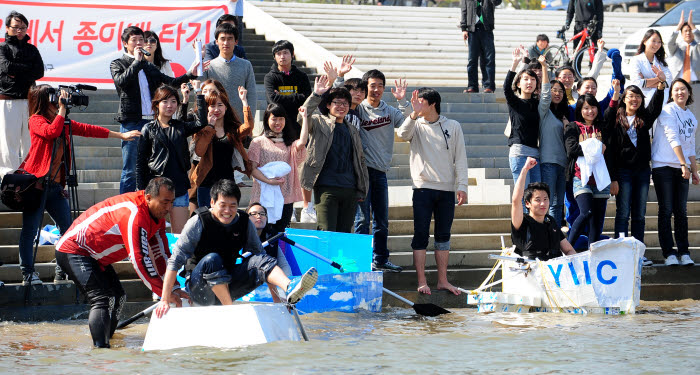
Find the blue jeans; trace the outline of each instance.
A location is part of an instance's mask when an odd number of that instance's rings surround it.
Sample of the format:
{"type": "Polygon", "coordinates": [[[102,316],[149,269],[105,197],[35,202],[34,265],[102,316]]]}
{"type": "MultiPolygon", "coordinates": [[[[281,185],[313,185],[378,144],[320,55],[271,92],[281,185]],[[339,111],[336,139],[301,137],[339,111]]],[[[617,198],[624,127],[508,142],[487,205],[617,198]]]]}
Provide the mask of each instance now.
{"type": "Polygon", "coordinates": [[[276,259],[264,254],[256,254],[242,260],[240,264],[235,265],[231,271],[226,268],[220,255],[216,253],[210,253],[200,260],[192,271],[186,285],[187,291],[195,303],[205,306],[217,304],[216,296],[211,288],[216,285],[223,284],[228,284],[231,297],[234,301],[266,282],[268,274],[278,265],[276,259]]]}
{"type": "Polygon", "coordinates": [[[494,36],[493,31],[488,31],[481,27],[477,27],[474,32],[469,32],[468,43],[468,62],[467,66],[468,80],[468,88],[474,89],[478,91],[478,71],[480,66],[485,66],[485,75],[482,67],[482,80],[484,88],[495,90],[495,53],[494,36]],[[480,64],[481,59],[484,63],[480,64]]]}
{"type": "Polygon", "coordinates": [[[388,235],[388,185],[386,173],[372,168],[368,168],[368,173],[369,181],[367,197],[363,201],[358,202],[354,225],[356,234],[369,234],[370,216],[372,217],[373,225],[372,232],[374,239],[374,246],[373,261],[378,264],[383,264],[389,259],[389,252],[387,247],[388,235]]]}
{"type": "Polygon", "coordinates": [[[662,251],[664,257],[675,255],[689,254],[687,203],[689,184],[689,180],[683,178],[681,169],[670,167],[661,167],[652,169],[652,177],[655,187],[659,206],[658,215],[658,232],[659,240],[662,251]],[[673,249],[673,236],[675,236],[677,251],[673,249]],[[671,225],[671,217],[672,213],[674,218],[673,235],[671,225]]]}
{"type": "Polygon", "coordinates": [[[628,237],[628,222],[631,214],[631,232],[632,236],[641,242],[644,242],[645,218],[647,201],[650,182],[651,171],[648,167],[642,170],[618,169],[618,179],[619,191],[616,197],[616,212],[614,230],[614,238],[618,237],[620,232],[628,237]]]}
{"type": "Polygon", "coordinates": [[[412,250],[424,250],[428,247],[430,225],[432,216],[434,215],[435,221],[434,230],[435,250],[450,250],[451,227],[453,222],[455,209],[455,191],[443,191],[431,189],[413,189],[413,199],[414,235],[411,244],[412,250]]]}
{"type": "MultiPolygon", "coordinates": [[[[123,165],[120,180],[120,194],[136,191],[136,174],[135,170],[137,159],[138,140],[133,141],[121,141],[123,165]]],[[[140,120],[136,121],[122,122],[119,131],[123,133],[134,130],[141,130],[145,124],[149,122],[149,120],[140,120]]]]}
{"type": "Polygon", "coordinates": [[[549,186],[550,192],[550,204],[549,213],[555,220],[558,227],[561,227],[563,218],[563,210],[565,190],[566,181],[565,174],[565,168],[559,164],[551,163],[540,163],[541,180],[549,186]]]}
{"type": "MultiPolygon", "coordinates": [[[[31,211],[25,211],[22,216],[23,222],[19,243],[19,249],[20,267],[23,274],[28,274],[35,271],[34,262],[33,243],[35,239],[43,218],[44,211],[41,207],[31,211]]],[[[54,221],[62,236],[72,224],[72,219],[70,213],[69,201],[63,193],[63,188],[59,183],[51,182],[45,192],[46,196],[46,204],[45,209],[54,221]]],[[[57,265],[57,271],[61,270],[57,265]]]]}
{"type": "Polygon", "coordinates": [[[210,207],[211,205],[211,198],[210,193],[211,187],[203,187],[201,186],[197,188],[197,203],[198,207],[210,207]]]}

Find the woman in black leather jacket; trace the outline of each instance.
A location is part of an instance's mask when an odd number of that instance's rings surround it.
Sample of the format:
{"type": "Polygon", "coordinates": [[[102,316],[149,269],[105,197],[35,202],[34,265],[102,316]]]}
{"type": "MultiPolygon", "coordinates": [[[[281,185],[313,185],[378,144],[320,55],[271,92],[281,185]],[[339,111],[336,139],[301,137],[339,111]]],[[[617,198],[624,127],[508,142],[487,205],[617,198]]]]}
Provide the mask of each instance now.
{"type": "Polygon", "coordinates": [[[190,168],[190,162],[187,138],[202,129],[216,119],[207,119],[207,107],[201,91],[199,81],[193,81],[197,95],[197,100],[199,111],[193,122],[186,122],[172,118],[180,104],[177,90],[171,86],[163,85],[156,90],[152,101],[152,109],[154,113],[154,120],[144,125],[138,146],[138,155],[136,169],[137,189],[144,189],[152,178],[162,176],[170,178],[176,185],[176,196],[171,213],[171,231],[176,234],[181,232],[188,217],[188,197],[187,192],[190,187],[188,172],[190,168]]]}

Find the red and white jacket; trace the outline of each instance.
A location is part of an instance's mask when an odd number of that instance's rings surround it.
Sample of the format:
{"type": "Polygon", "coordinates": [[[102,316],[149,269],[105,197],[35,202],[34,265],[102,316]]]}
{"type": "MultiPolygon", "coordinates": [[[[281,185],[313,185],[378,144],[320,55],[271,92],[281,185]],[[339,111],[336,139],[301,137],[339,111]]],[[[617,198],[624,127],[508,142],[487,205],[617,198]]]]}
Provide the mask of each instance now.
{"type": "Polygon", "coordinates": [[[150,214],[145,197],[144,191],[123,194],[109,198],[91,207],[76,219],[56,245],[58,251],[92,257],[104,267],[129,257],[136,272],[146,286],[159,296],[162,294],[163,281],[167,260],[170,256],[165,229],[165,220],[155,221],[150,214]]]}

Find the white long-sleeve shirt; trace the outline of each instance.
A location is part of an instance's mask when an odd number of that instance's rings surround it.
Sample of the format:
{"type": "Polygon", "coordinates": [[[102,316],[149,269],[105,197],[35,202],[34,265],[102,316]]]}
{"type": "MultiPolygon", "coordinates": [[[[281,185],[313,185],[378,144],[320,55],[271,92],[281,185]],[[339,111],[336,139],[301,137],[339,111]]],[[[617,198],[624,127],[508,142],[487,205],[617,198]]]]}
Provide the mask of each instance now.
{"type": "MultiPolygon", "coordinates": [[[[630,61],[630,78],[631,84],[640,87],[645,97],[645,106],[648,106],[656,88],[656,86],[652,87],[645,87],[645,80],[648,79],[655,78],[656,76],[652,69],[652,65],[646,57],[644,52],[633,57],[630,61]]],[[[673,76],[668,66],[665,66],[659,62],[655,55],[654,57],[653,65],[662,70],[665,76],[668,87],[665,89],[664,102],[666,102],[669,94],[668,89],[673,79],[673,76]]]]}
{"type": "Polygon", "coordinates": [[[673,150],[674,147],[681,146],[686,164],[690,164],[689,156],[695,156],[695,134],[697,129],[698,123],[693,113],[687,106],[685,111],[673,102],[665,105],[656,123],[655,128],[651,152],[652,168],[657,168],[667,166],[677,168],[682,168],[678,159],[673,150]]]}

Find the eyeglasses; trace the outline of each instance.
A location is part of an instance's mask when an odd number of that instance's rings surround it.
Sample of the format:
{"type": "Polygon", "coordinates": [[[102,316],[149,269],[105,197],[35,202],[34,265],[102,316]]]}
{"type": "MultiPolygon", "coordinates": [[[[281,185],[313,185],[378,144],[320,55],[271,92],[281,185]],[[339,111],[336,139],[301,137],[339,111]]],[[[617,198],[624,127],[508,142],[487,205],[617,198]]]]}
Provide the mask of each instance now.
{"type": "Polygon", "coordinates": [[[331,103],[336,106],[341,107],[348,107],[349,105],[349,103],[344,101],[332,101],[331,103]]]}
{"type": "Polygon", "coordinates": [[[19,32],[26,31],[27,29],[27,27],[20,27],[12,26],[8,26],[8,28],[12,29],[19,32]]]}
{"type": "Polygon", "coordinates": [[[151,44],[156,44],[158,43],[157,39],[153,38],[150,38],[146,40],[146,43],[151,44]]]}
{"type": "Polygon", "coordinates": [[[262,212],[249,212],[250,217],[251,216],[260,217],[266,217],[267,215],[266,213],[262,212]]]}

